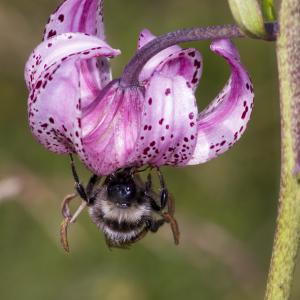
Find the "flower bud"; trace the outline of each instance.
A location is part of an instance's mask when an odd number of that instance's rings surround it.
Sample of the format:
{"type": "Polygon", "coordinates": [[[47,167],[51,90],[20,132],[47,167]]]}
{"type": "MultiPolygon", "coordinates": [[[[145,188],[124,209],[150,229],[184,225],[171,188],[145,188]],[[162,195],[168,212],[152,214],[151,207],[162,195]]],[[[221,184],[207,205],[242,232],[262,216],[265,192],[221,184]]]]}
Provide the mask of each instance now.
{"type": "Polygon", "coordinates": [[[260,7],[256,0],[228,0],[231,11],[235,20],[240,27],[243,32],[249,36],[256,38],[264,38],[266,34],[263,17],[261,12],[260,7]]]}

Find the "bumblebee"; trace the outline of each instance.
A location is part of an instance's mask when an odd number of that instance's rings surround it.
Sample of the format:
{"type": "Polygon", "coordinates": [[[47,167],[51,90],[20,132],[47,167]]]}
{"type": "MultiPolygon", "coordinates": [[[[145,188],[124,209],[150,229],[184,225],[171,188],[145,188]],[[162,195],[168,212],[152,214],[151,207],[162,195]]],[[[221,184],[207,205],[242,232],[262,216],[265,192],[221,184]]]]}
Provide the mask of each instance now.
{"type": "Polygon", "coordinates": [[[179,242],[179,230],[177,222],[174,216],[174,203],[168,192],[163,176],[158,168],[155,169],[159,179],[160,187],[159,193],[153,192],[151,170],[144,183],[139,174],[141,171],[133,167],[118,170],[105,178],[93,175],[85,188],[80,181],[71,154],[71,167],[75,183],[75,187],[76,193],[69,195],[63,200],[62,207],[62,213],[64,220],[61,225],[61,242],[64,249],[69,253],[69,246],[67,236],[67,232],[69,224],[74,223],[81,212],[87,207],[90,216],[92,220],[103,233],[108,247],[127,248],[142,238],[149,232],[157,232],[162,225],[166,223],[170,224],[176,246],[179,242]],[[70,212],[69,202],[77,196],[80,196],[82,203],[73,216],[70,212]]]}

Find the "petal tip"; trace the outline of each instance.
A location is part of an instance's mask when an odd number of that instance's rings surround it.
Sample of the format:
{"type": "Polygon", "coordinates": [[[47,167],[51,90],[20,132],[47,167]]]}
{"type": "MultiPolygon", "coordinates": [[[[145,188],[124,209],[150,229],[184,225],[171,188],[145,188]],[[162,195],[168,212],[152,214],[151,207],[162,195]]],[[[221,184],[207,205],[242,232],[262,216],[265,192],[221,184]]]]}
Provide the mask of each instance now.
{"type": "Polygon", "coordinates": [[[236,48],[233,43],[230,39],[218,39],[216,40],[215,40],[211,43],[210,48],[212,51],[222,56],[227,58],[230,57],[235,59],[239,61],[240,60],[240,56],[236,48]]]}

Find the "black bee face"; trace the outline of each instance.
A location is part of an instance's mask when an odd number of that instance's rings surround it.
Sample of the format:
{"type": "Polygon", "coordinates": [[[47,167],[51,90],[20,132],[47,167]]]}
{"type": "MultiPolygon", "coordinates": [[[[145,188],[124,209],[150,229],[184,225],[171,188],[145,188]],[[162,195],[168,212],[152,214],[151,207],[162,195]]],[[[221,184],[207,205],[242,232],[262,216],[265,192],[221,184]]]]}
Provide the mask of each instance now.
{"type": "Polygon", "coordinates": [[[123,208],[129,208],[133,202],[136,196],[137,191],[136,190],[136,185],[132,178],[126,174],[120,174],[117,175],[117,176],[110,180],[107,186],[108,197],[109,201],[111,201],[115,203],[118,207],[123,208]]]}

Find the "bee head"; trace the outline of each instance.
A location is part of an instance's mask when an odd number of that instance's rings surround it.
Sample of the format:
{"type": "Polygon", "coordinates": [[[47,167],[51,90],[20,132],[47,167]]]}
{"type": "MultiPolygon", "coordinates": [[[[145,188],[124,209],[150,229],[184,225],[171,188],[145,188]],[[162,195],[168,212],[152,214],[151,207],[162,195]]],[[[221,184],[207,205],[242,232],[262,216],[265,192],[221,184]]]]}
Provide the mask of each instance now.
{"type": "Polygon", "coordinates": [[[108,200],[116,204],[118,207],[123,208],[129,208],[133,202],[134,199],[136,195],[136,185],[134,181],[131,176],[127,173],[119,173],[115,175],[110,177],[108,181],[107,188],[108,196],[108,200]]]}

